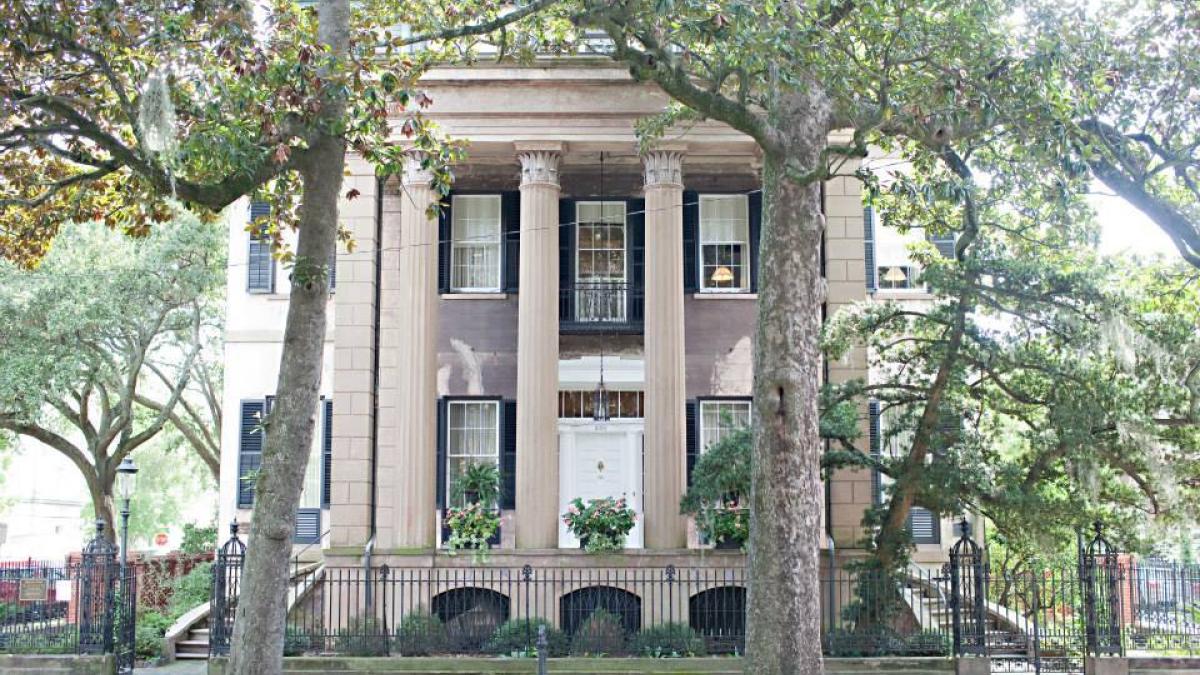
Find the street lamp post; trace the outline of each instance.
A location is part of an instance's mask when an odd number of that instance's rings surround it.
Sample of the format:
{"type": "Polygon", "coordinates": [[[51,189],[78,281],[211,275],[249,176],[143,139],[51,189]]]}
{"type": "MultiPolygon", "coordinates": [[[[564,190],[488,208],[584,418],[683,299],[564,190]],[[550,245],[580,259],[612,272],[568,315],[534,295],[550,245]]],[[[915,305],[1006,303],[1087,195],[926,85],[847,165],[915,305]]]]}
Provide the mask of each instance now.
{"type": "Polygon", "coordinates": [[[120,569],[123,579],[127,563],[128,547],[128,521],[130,514],[130,502],[135,487],[136,475],[138,470],[131,457],[126,457],[117,468],[117,483],[118,493],[122,501],[121,511],[122,525],[122,533],[120,553],[120,569]]]}

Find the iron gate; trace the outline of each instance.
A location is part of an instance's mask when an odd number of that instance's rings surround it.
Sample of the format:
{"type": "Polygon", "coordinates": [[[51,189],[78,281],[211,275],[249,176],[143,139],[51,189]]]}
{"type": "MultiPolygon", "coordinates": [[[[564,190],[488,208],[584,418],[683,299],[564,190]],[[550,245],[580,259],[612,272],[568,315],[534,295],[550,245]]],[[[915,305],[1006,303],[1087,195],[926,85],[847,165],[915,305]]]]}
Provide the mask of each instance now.
{"type": "Polygon", "coordinates": [[[1122,655],[1122,592],[1126,589],[1125,570],[1116,549],[1105,539],[1101,523],[1095,523],[1093,539],[1079,547],[1077,566],[1064,569],[1046,568],[1035,564],[1019,573],[992,575],[984,550],[970,538],[969,526],[964,519],[960,526],[960,539],[952,548],[947,568],[950,579],[950,604],[953,626],[953,645],[956,656],[988,657],[993,673],[1025,672],[1030,673],[1083,674],[1087,656],[1122,655]]]}

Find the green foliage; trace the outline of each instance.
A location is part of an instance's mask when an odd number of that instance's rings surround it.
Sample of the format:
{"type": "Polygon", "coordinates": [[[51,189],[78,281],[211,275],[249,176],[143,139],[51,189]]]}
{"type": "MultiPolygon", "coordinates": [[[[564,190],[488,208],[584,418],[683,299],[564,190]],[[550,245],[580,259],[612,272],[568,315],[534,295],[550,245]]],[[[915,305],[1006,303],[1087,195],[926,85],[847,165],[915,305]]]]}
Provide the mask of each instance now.
{"type": "Polygon", "coordinates": [[[595,610],[579,627],[572,637],[569,652],[571,656],[623,656],[626,652],[626,634],[619,617],[601,608],[595,610]]]}
{"type": "Polygon", "coordinates": [[[154,611],[143,611],[138,613],[135,628],[135,653],[138,659],[147,660],[156,658],[162,655],[163,639],[166,632],[174,622],[173,618],[154,611]]]}
{"type": "Polygon", "coordinates": [[[889,628],[879,626],[867,629],[836,629],[829,632],[826,637],[828,655],[834,657],[923,656],[949,656],[951,646],[949,635],[934,630],[924,630],[909,634],[903,634],[889,628]]]}
{"type": "Polygon", "coordinates": [[[301,656],[307,653],[323,651],[322,645],[324,641],[319,637],[311,634],[293,625],[288,625],[285,630],[284,649],[284,656],[301,656]]]}
{"type": "Polygon", "coordinates": [[[450,531],[448,545],[450,553],[466,549],[472,550],[477,562],[485,559],[486,552],[490,547],[489,540],[498,532],[500,521],[499,515],[493,510],[485,508],[476,502],[461,508],[449,508],[446,513],[446,523],[450,531]]]}
{"type": "Polygon", "coordinates": [[[217,525],[202,526],[191,523],[185,523],[182,530],[183,536],[179,549],[182,554],[196,554],[209,553],[217,549],[217,525]]]}
{"type": "Polygon", "coordinates": [[[446,628],[438,617],[424,612],[415,612],[404,617],[396,631],[393,647],[394,654],[408,656],[424,656],[446,652],[450,641],[446,628]]]}
{"type": "Polygon", "coordinates": [[[629,644],[629,650],[632,655],[656,658],[698,657],[706,655],[706,646],[703,638],[687,624],[679,623],[667,623],[643,629],[632,637],[629,644]]]}
{"type": "Polygon", "coordinates": [[[389,637],[386,632],[382,623],[371,617],[353,617],[347,625],[337,630],[334,638],[335,650],[338,654],[348,656],[383,656],[387,654],[389,637]]]}
{"type": "Polygon", "coordinates": [[[172,585],[172,593],[168,613],[171,618],[175,619],[197,606],[209,601],[212,587],[212,563],[206,562],[197,565],[186,574],[176,579],[172,585]]]}
{"type": "MultiPolygon", "coordinates": [[[[708,539],[715,542],[726,541],[744,543],[749,539],[749,518],[748,497],[750,493],[753,434],[749,426],[734,430],[706,448],[697,461],[692,473],[692,481],[680,502],[681,513],[695,516],[697,525],[708,539]]],[[[727,417],[726,422],[731,427],[733,423],[727,417]]]]}
{"type": "Polygon", "coordinates": [[[623,549],[626,537],[635,524],[636,512],[626,505],[625,497],[592,499],[585,505],[580,497],[573,499],[562,519],[569,529],[584,545],[584,550],[590,553],[597,553],[619,551],[623,549]]]}
{"type": "Polygon", "coordinates": [[[454,482],[455,489],[453,497],[456,502],[471,503],[477,503],[490,507],[494,507],[499,504],[500,488],[500,474],[498,466],[491,462],[469,462],[454,482]]]}
{"type": "Polygon", "coordinates": [[[570,641],[566,635],[545,619],[536,618],[532,619],[516,619],[510,620],[501,625],[483,646],[483,651],[490,654],[514,656],[533,656],[535,652],[539,626],[545,626],[549,657],[562,657],[567,655],[570,641]]]}

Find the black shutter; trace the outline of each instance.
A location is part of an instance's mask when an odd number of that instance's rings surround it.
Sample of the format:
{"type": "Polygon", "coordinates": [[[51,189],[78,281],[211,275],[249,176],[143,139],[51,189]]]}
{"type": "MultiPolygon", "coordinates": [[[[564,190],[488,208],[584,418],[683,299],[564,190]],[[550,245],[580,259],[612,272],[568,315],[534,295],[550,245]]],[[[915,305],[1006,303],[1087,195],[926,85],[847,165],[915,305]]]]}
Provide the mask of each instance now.
{"type": "Polygon", "coordinates": [[[687,484],[691,485],[693,471],[698,457],[697,401],[687,401],[685,405],[685,421],[686,439],[685,443],[687,484]]]}
{"type": "MultiPolygon", "coordinates": [[[[273,259],[271,255],[271,243],[269,238],[260,236],[260,231],[257,227],[250,234],[248,251],[247,280],[247,290],[251,292],[258,292],[269,293],[274,292],[275,279],[273,259]]],[[[251,224],[260,219],[270,217],[270,204],[264,201],[256,200],[251,202],[249,212],[251,224]]]]}
{"type": "Polygon", "coordinates": [[[683,232],[682,236],[683,248],[683,286],[685,293],[692,293],[698,291],[698,247],[699,209],[699,193],[685,190],[682,197],[683,201],[683,232]]]}
{"type": "Polygon", "coordinates": [[[439,208],[438,233],[438,284],[440,293],[446,293],[450,292],[451,260],[451,207],[453,199],[453,194],[445,196],[444,204],[439,208]]]}
{"type": "Polygon", "coordinates": [[[644,300],[645,234],[645,199],[628,199],[626,206],[627,212],[626,222],[628,238],[629,260],[629,285],[626,297],[628,322],[641,323],[644,319],[644,300]]]}
{"type": "Polygon", "coordinates": [[[560,199],[559,257],[559,277],[560,294],[559,313],[560,321],[572,322],[575,316],[574,301],[575,272],[574,268],[575,258],[575,201],[570,199],[560,199]]]}
{"type": "MultiPolygon", "coordinates": [[[[869,452],[873,459],[880,460],[882,453],[880,417],[880,402],[872,399],[868,404],[869,452]]],[[[881,505],[883,500],[882,483],[882,473],[877,469],[872,469],[872,491],[874,504],[881,505]]]]}
{"type": "Polygon", "coordinates": [[[912,506],[907,521],[906,526],[914,544],[940,544],[940,521],[936,514],[925,508],[917,506],[912,506]]]}
{"type": "Polygon", "coordinates": [[[751,193],[748,197],[749,227],[749,241],[750,288],[751,292],[758,292],[758,275],[760,252],[761,224],[762,216],[762,192],[751,193]]]}
{"type": "Polygon", "coordinates": [[[301,508],[297,510],[296,526],[293,538],[293,543],[300,544],[310,544],[319,543],[321,536],[321,510],[312,508],[301,508]]]}
{"type": "Polygon", "coordinates": [[[513,400],[504,400],[502,412],[503,446],[500,460],[501,468],[501,487],[500,506],[504,509],[516,509],[515,485],[517,450],[517,444],[516,440],[517,432],[517,402],[513,400]]]}
{"type": "Polygon", "coordinates": [[[251,479],[261,467],[263,440],[263,433],[260,427],[265,409],[265,401],[257,400],[241,401],[238,464],[238,479],[237,504],[238,508],[249,508],[253,506],[254,498],[254,485],[251,479]]]}
{"type": "Polygon", "coordinates": [[[874,291],[878,289],[877,278],[874,230],[875,232],[875,215],[872,207],[866,206],[863,212],[864,236],[864,258],[866,287],[868,291],[874,291]]]}
{"type": "Polygon", "coordinates": [[[955,258],[956,236],[954,232],[940,234],[929,234],[927,238],[937,249],[943,258],[955,258]]]}
{"type": "Polygon", "coordinates": [[[520,240],[520,191],[507,191],[502,194],[501,225],[503,240],[503,256],[504,264],[502,270],[503,277],[502,288],[505,292],[518,292],[519,282],[520,240]]]}
{"type": "Polygon", "coordinates": [[[436,484],[436,508],[444,508],[447,503],[447,488],[446,479],[447,457],[447,400],[440,397],[437,402],[437,434],[436,465],[437,469],[436,484]]]}
{"type": "Polygon", "coordinates": [[[336,283],[337,261],[338,257],[335,249],[330,262],[328,274],[328,288],[331,293],[336,290],[336,283]]]}
{"type": "Polygon", "coordinates": [[[332,418],[333,412],[333,399],[323,399],[322,404],[323,408],[322,453],[321,478],[322,483],[321,492],[321,508],[329,508],[331,499],[332,441],[333,437],[332,430],[333,422],[332,418]]]}

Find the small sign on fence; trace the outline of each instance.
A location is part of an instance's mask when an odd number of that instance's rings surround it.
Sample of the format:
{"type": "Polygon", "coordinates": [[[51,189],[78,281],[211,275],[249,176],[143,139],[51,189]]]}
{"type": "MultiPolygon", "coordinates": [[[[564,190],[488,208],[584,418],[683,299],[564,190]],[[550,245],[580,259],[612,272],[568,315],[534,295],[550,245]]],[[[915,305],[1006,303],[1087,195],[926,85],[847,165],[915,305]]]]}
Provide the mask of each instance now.
{"type": "Polygon", "coordinates": [[[48,580],[44,578],[28,578],[19,580],[18,600],[22,602],[44,602],[48,600],[49,584],[48,580]]]}

